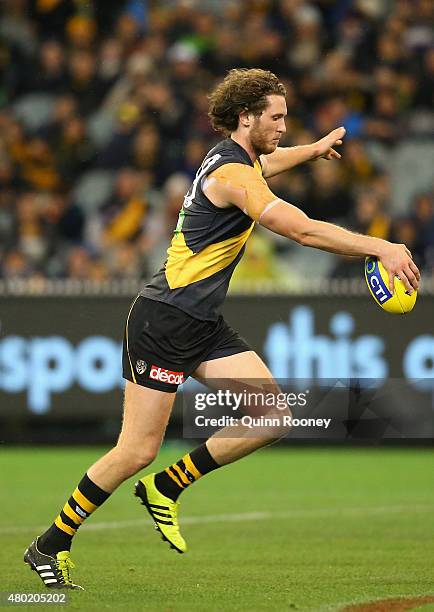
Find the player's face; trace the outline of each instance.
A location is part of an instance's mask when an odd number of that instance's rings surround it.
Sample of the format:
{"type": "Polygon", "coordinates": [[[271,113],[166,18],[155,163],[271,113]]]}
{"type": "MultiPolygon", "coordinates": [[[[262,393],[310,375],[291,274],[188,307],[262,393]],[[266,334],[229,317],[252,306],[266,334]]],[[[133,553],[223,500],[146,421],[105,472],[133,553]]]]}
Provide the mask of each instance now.
{"type": "Polygon", "coordinates": [[[287,114],[287,110],[285,98],[279,95],[271,95],[267,97],[269,103],[261,115],[255,118],[249,134],[252,146],[258,155],[271,153],[277,148],[280,138],[286,131],[285,118],[287,114]]]}

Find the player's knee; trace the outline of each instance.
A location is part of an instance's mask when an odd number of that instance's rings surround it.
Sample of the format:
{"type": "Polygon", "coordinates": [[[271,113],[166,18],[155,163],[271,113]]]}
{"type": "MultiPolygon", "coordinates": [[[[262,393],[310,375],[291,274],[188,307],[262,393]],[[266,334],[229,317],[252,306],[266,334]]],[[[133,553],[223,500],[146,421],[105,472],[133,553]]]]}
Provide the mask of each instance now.
{"type": "Polygon", "coordinates": [[[289,409],[281,410],[274,414],[274,418],[271,421],[275,424],[270,427],[269,431],[270,439],[270,443],[276,442],[287,436],[290,432],[292,428],[291,423],[292,414],[289,409]]]}
{"type": "Polygon", "coordinates": [[[152,443],[145,444],[140,448],[129,448],[121,447],[117,449],[120,451],[120,460],[126,472],[132,476],[152,463],[156,457],[159,449],[159,445],[152,443]]]}
{"type": "Polygon", "coordinates": [[[131,453],[125,457],[124,467],[126,472],[130,475],[134,475],[149,465],[154,459],[156,457],[145,453],[139,453],[135,454],[131,453]]]}

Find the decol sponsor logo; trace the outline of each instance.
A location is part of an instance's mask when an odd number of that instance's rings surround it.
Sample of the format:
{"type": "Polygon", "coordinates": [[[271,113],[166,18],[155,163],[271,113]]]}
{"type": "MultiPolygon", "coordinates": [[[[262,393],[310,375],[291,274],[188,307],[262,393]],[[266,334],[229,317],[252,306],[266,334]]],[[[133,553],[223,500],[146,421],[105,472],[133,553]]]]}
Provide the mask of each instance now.
{"type": "Polygon", "coordinates": [[[184,381],[184,373],[182,372],[171,371],[160,367],[155,365],[152,365],[149,375],[150,378],[163,382],[176,385],[181,385],[184,381]]]}
{"type": "MultiPolygon", "coordinates": [[[[303,379],[305,383],[320,379],[345,379],[356,377],[377,380],[379,384],[389,373],[389,365],[384,354],[386,346],[384,339],[377,335],[366,335],[354,336],[355,321],[352,315],[345,311],[339,311],[330,318],[328,335],[316,334],[314,310],[307,306],[301,306],[291,309],[288,324],[277,322],[270,325],[264,346],[264,352],[268,364],[276,379],[303,379]]],[[[434,384],[434,336],[424,335],[415,338],[407,345],[402,356],[402,369],[404,376],[419,388],[431,388],[434,384]]]]}

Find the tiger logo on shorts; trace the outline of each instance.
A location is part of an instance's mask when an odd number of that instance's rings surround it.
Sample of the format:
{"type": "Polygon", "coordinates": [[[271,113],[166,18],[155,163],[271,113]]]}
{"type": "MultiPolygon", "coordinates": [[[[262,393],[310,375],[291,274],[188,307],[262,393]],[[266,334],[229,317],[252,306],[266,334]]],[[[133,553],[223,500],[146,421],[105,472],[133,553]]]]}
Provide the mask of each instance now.
{"type": "Polygon", "coordinates": [[[147,364],[145,361],[141,360],[137,360],[136,365],[136,370],[139,375],[140,375],[144,374],[147,368],[147,364]]]}

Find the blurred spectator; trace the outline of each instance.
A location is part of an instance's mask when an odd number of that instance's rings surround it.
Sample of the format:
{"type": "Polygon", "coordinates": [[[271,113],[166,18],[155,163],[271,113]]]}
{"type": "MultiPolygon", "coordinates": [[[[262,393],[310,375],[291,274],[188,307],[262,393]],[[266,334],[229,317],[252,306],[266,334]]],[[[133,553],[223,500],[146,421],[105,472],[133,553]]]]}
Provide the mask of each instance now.
{"type": "Polygon", "coordinates": [[[291,2],[285,1],[281,5],[289,20],[290,32],[292,29],[292,37],[293,43],[290,47],[288,53],[288,60],[290,65],[296,70],[300,72],[314,67],[318,62],[320,58],[322,45],[321,42],[322,35],[321,28],[321,14],[318,8],[309,3],[291,2]]]}
{"type": "Polygon", "coordinates": [[[191,180],[193,180],[207,152],[207,143],[198,138],[191,138],[185,142],[185,146],[182,157],[179,164],[180,170],[190,177],[191,180]]]}
{"type": "Polygon", "coordinates": [[[135,168],[152,172],[157,179],[158,184],[161,184],[159,178],[164,179],[167,160],[162,151],[162,143],[159,132],[154,124],[149,121],[141,125],[134,137],[129,157],[129,161],[135,168]]]}
{"type": "Polygon", "coordinates": [[[14,244],[15,207],[15,200],[16,194],[8,185],[4,183],[2,179],[6,179],[7,182],[10,177],[6,176],[10,169],[6,164],[0,164],[0,180],[2,184],[0,184],[0,262],[1,260],[1,256],[14,244]]]}
{"type": "Polygon", "coordinates": [[[141,27],[140,25],[133,15],[127,12],[123,12],[119,17],[116,24],[116,37],[120,40],[123,47],[127,50],[131,50],[135,44],[139,40],[141,27]]]}
{"type": "Polygon", "coordinates": [[[138,244],[124,242],[111,249],[108,255],[108,268],[110,277],[121,280],[127,278],[141,278],[150,271],[147,268],[146,261],[142,253],[138,244]]]}
{"type": "Polygon", "coordinates": [[[420,77],[417,83],[417,88],[416,101],[419,106],[432,109],[434,100],[434,46],[429,49],[427,49],[422,57],[420,69],[420,77]]]}
{"type": "Polygon", "coordinates": [[[58,97],[57,98],[54,106],[53,113],[50,123],[44,127],[43,132],[46,136],[48,140],[55,138],[60,132],[64,123],[78,114],[78,103],[76,98],[70,94],[65,94],[58,97]]]}
{"type": "Polygon", "coordinates": [[[105,89],[108,90],[121,76],[123,65],[123,49],[121,43],[115,38],[107,38],[102,44],[100,49],[98,71],[98,75],[105,89]]]}
{"type": "Polygon", "coordinates": [[[21,249],[17,248],[9,251],[4,255],[0,270],[2,278],[6,280],[13,280],[18,278],[27,279],[31,277],[33,272],[32,266],[29,260],[21,249]]]}
{"type": "Polygon", "coordinates": [[[58,40],[50,39],[41,44],[39,55],[39,65],[35,73],[30,76],[28,87],[29,91],[41,92],[45,92],[53,94],[59,93],[65,90],[67,86],[66,59],[65,50],[58,40]]]}
{"type": "Polygon", "coordinates": [[[87,128],[83,119],[77,116],[68,118],[63,124],[62,130],[53,146],[57,169],[61,177],[62,181],[65,185],[72,185],[79,175],[86,171],[90,167],[96,156],[96,150],[87,133],[87,128]]]}
{"type": "Polygon", "coordinates": [[[388,239],[390,230],[390,219],[383,207],[380,197],[369,191],[362,191],[358,196],[356,201],[353,215],[350,216],[349,223],[350,228],[357,232],[384,239],[388,239]]]}
{"type": "Polygon", "coordinates": [[[418,244],[418,240],[417,229],[415,221],[412,217],[408,216],[396,218],[393,220],[391,234],[391,239],[395,242],[405,244],[412,253],[413,258],[417,266],[421,269],[423,268],[423,263],[420,252],[417,248],[418,244]]]}
{"type": "Polygon", "coordinates": [[[342,170],[337,164],[331,164],[323,160],[318,160],[312,167],[312,177],[309,185],[309,189],[304,209],[307,215],[320,220],[330,221],[346,218],[351,208],[351,193],[345,186],[342,170]]]}
{"type": "Polygon", "coordinates": [[[170,63],[170,83],[175,97],[185,104],[189,104],[192,99],[193,91],[198,88],[206,75],[201,74],[201,69],[199,65],[199,54],[195,47],[191,44],[179,42],[168,49],[167,56],[170,63]]]}
{"type": "Polygon", "coordinates": [[[374,101],[374,108],[371,117],[365,121],[365,134],[378,140],[386,144],[394,144],[402,134],[405,128],[403,124],[399,110],[398,102],[396,94],[392,91],[387,89],[382,89],[375,94],[374,101]]]}
{"type": "Polygon", "coordinates": [[[15,50],[19,58],[29,57],[34,54],[38,44],[33,25],[27,11],[27,0],[4,0],[2,8],[2,14],[0,20],[0,37],[4,39],[8,48],[15,50]]]}
{"type": "MultiPolygon", "coordinates": [[[[38,35],[42,40],[53,35],[53,33],[60,33],[64,32],[67,20],[70,17],[74,14],[74,0],[30,0],[30,13],[32,17],[32,21],[36,26],[38,35]]],[[[15,0],[11,0],[11,2],[15,3],[15,0]]],[[[27,2],[22,3],[27,5],[27,2]]]]}
{"type": "Polygon", "coordinates": [[[98,283],[110,280],[112,277],[111,273],[107,265],[101,259],[97,259],[92,262],[89,270],[88,279],[98,283]]]}
{"type": "Polygon", "coordinates": [[[108,246],[114,243],[121,243],[134,241],[140,236],[147,206],[143,193],[142,177],[139,173],[129,168],[125,168],[118,173],[114,192],[112,196],[100,209],[100,218],[102,226],[102,244],[108,246]]]}
{"type": "Polygon", "coordinates": [[[58,192],[45,199],[42,212],[44,221],[44,228],[47,245],[45,264],[49,277],[56,277],[61,276],[64,272],[63,266],[64,266],[63,258],[66,251],[73,245],[81,245],[83,241],[85,217],[81,209],[65,194],[58,192]]]}
{"type": "Polygon", "coordinates": [[[97,32],[97,27],[95,22],[87,13],[80,14],[80,13],[71,17],[66,24],[66,31],[69,44],[76,49],[91,50],[95,40],[97,32]]]}
{"type": "Polygon", "coordinates": [[[363,146],[363,143],[357,139],[347,139],[345,143],[343,151],[342,166],[343,174],[345,183],[348,189],[353,189],[362,186],[367,186],[372,180],[375,174],[375,168],[373,163],[363,146]]]}
{"type": "Polygon", "coordinates": [[[116,124],[110,139],[106,145],[100,152],[97,158],[97,165],[101,167],[115,170],[130,162],[131,151],[136,134],[140,119],[140,110],[137,104],[133,101],[126,101],[119,109],[116,124]]]}
{"type": "Polygon", "coordinates": [[[44,191],[50,191],[54,190],[60,186],[60,177],[56,168],[53,152],[46,141],[40,138],[35,137],[28,140],[24,147],[20,167],[21,176],[27,186],[34,189],[44,191]]]}
{"type": "Polygon", "coordinates": [[[145,234],[143,238],[142,247],[149,254],[151,269],[155,268],[163,263],[170,238],[177,223],[179,212],[183,203],[185,195],[190,185],[190,180],[187,175],[180,173],[174,173],[165,182],[162,189],[162,198],[159,206],[154,209],[150,215],[145,234]]]}
{"type": "Polygon", "coordinates": [[[424,268],[429,265],[434,266],[434,207],[433,194],[421,194],[414,198],[412,220],[414,224],[417,237],[416,244],[414,250],[422,267],[424,268]]]}
{"type": "Polygon", "coordinates": [[[37,194],[30,192],[25,192],[16,200],[16,209],[14,235],[14,243],[26,257],[36,265],[42,262],[47,252],[47,245],[44,233],[44,224],[41,212],[41,201],[37,194]]]}
{"type": "MultiPolygon", "coordinates": [[[[390,218],[385,210],[380,195],[377,195],[369,190],[362,190],[358,195],[356,199],[354,209],[351,213],[346,224],[348,228],[353,231],[384,239],[390,239],[390,218]]],[[[347,277],[356,276],[360,275],[361,265],[359,258],[344,257],[340,257],[332,275],[335,277],[347,277]]]]}
{"type": "Polygon", "coordinates": [[[232,288],[236,288],[255,283],[260,283],[275,280],[279,277],[279,270],[274,255],[274,247],[273,240],[267,235],[258,232],[251,236],[246,246],[245,252],[242,259],[235,270],[231,284],[232,288]]]}
{"type": "Polygon", "coordinates": [[[309,206],[309,182],[306,173],[299,170],[291,173],[283,173],[274,177],[269,180],[269,185],[273,192],[284,200],[302,209],[307,209],[309,206]]]}
{"type": "Polygon", "coordinates": [[[75,246],[68,253],[66,264],[66,276],[71,279],[82,280],[91,279],[93,268],[93,260],[88,250],[81,246],[75,246]]]}
{"type": "Polygon", "coordinates": [[[97,109],[101,102],[102,98],[106,91],[103,83],[98,75],[96,59],[93,53],[87,50],[74,50],[69,57],[69,81],[67,87],[68,92],[75,96],[78,102],[79,110],[81,114],[86,116],[97,109]]]}

